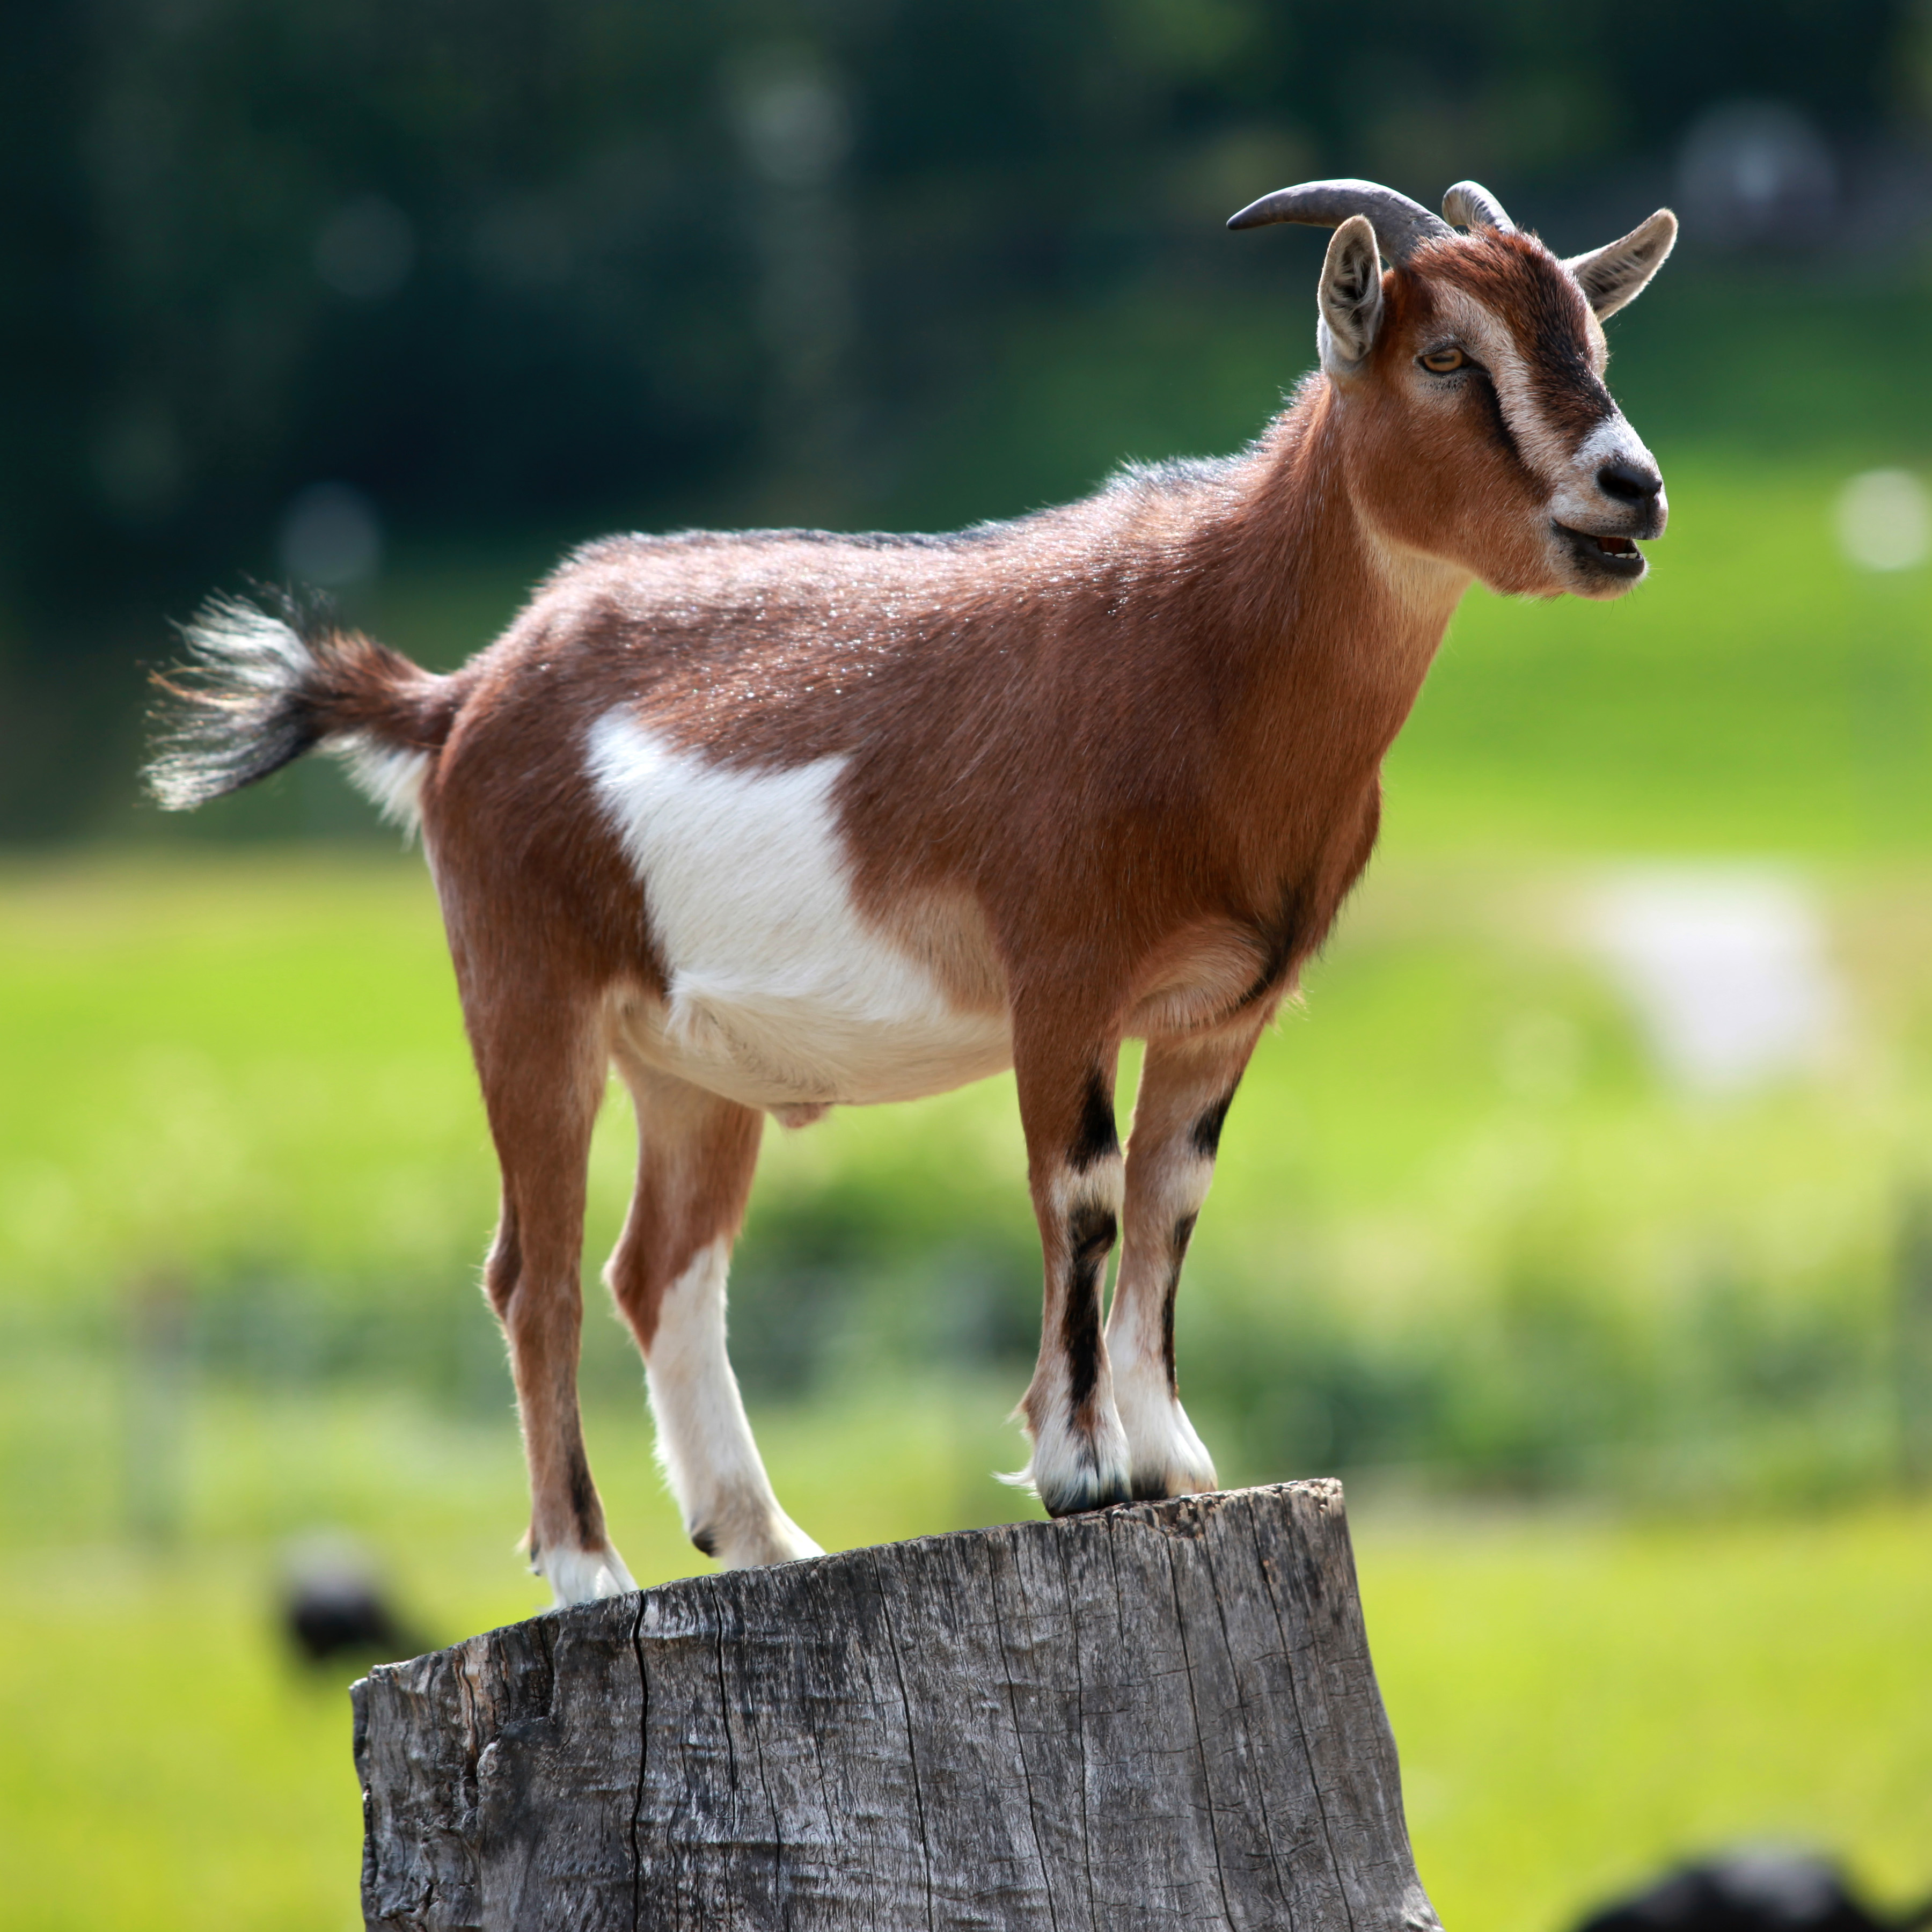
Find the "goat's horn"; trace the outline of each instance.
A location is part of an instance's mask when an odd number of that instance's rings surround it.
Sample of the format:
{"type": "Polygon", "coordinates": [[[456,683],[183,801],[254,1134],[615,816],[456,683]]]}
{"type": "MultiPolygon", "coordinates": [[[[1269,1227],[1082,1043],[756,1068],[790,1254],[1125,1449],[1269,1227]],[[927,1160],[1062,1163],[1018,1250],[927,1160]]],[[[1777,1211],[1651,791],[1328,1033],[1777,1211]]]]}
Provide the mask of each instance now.
{"type": "Polygon", "coordinates": [[[1446,220],[1453,226],[1473,230],[1479,228],[1513,232],[1515,226],[1496,197],[1476,182],[1463,181],[1449,188],[1443,200],[1443,214],[1446,220]]]}
{"type": "Polygon", "coordinates": [[[1454,232],[1447,224],[1417,202],[1384,186],[1361,179],[1340,178],[1306,183],[1279,190],[1255,201],[1228,220],[1228,229],[1244,229],[1280,221],[1335,227],[1356,214],[1366,215],[1372,224],[1381,253],[1392,262],[1401,262],[1421,242],[1450,237],[1454,232]]]}

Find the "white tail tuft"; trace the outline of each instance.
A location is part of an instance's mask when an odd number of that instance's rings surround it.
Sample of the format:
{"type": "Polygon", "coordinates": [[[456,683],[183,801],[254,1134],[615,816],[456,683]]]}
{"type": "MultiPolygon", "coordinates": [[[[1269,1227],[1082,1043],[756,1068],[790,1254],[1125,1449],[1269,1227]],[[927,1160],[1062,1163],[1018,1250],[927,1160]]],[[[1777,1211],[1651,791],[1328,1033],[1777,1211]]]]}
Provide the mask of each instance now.
{"type": "Polygon", "coordinates": [[[401,748],[384,744],[361,732],[330,744],[326,749],[340,759],[352,784],[376,806],[383,818],[412,837],[421,829],[421,788],[432,757],[425,751],[401,748]]]}
{"type": "Polygon", "coordinates": [[[184,632],[188,662],[155,680],[166,699],[157,718],[157,746],[146,774],[151,792],[165,809],[185,810],[266,777],[318,746],[344,759],[352,781],[390,820],[412,831],[420,824],[420,787],[449,724],[444,685],[382,645],[339,628],[326,609],[287,600],[278,614],[237,598],[212,598],[184,632]]]}

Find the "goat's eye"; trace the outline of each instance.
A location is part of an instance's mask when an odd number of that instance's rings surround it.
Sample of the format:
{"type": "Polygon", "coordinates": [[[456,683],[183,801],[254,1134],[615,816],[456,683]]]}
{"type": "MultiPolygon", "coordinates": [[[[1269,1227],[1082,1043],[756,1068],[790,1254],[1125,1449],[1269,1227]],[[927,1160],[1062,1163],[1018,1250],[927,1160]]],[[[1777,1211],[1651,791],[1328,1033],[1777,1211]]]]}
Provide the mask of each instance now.
{"type": "Polygon", "coordinates": [[[1422,366],[1430,372],[1440,374],[1452,373],[1466,366],[1468,358],[1460,347],[1449,346],[1429,352],[1420,358],[1422,366]]]}

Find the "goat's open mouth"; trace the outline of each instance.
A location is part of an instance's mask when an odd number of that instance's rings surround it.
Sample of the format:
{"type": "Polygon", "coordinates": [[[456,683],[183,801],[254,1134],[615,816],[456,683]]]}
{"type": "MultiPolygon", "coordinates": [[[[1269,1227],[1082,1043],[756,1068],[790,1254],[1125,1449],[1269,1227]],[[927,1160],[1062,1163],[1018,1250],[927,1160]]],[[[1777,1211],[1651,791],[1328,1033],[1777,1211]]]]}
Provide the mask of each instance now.
{"type": "Polygon", "coordinates": [[[1634,578],[1642,574],[1646,567],[1646,559],[1636,541],[1624,535],[1603,535],[1578,530],[1558,523],[1554,527],[1568,544],[1576,560],[1594,572],[1620,578],[1634,578]]]}

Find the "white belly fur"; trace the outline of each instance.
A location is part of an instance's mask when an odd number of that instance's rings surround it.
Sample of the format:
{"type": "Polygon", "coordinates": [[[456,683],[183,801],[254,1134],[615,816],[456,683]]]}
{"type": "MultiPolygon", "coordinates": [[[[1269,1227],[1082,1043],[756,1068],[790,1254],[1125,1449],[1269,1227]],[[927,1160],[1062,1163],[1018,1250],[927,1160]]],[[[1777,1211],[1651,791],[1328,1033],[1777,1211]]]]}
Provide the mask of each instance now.
{"type": "Polygon", "coordinates": [[[668,970],[668,999],[632,1011],[627,1024],[635,1048],[654,1064],[751,1106],[774,1107],[819,1102],[865,1103],[920,1097],[1000,1071],[1010,1064],[1010,1030],[1005,1017],[956,1009],[922,969],[859,914],[830,796],[845,761],[836,757],[782,771],[734,771],[669,744],[621,706],[601,717],[590,731],[586,768],[598,797],[644,887],[656,945],[668,970]]]}

